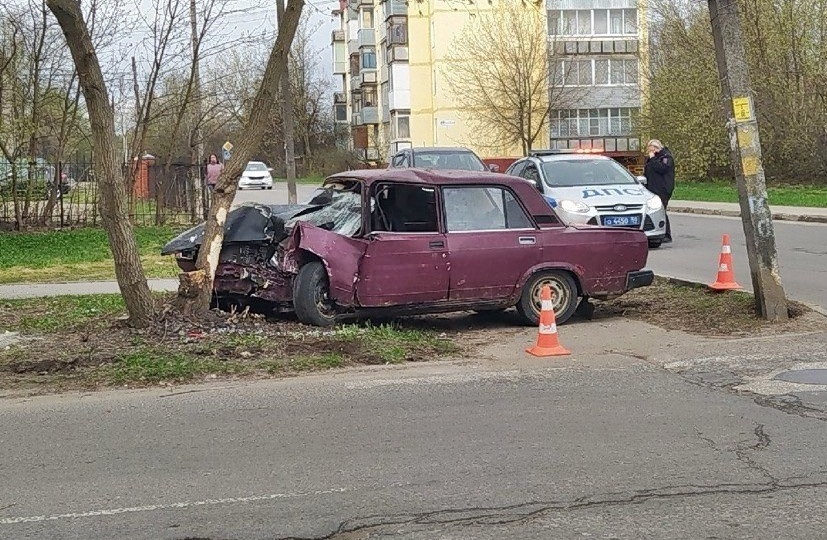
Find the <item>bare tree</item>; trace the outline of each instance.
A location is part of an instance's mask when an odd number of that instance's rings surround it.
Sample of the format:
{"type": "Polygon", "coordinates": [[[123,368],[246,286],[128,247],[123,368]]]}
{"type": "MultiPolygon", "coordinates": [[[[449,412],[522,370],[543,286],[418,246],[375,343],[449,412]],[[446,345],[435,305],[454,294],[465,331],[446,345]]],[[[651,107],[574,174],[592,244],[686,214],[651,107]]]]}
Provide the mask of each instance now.
{"type": "Polygon", "coordinates": [[[226,219],[238,186],[238,180],[246,164],[258,150],[266,130],[267,119],[271,116],[274,106],[278,102],[279,86],[286,73],[288,54],[299,23],[305,0],[289,0],[286,6],[284,16],[279,22],[278,36],[273,46],[247,121],[232,155],[216,184],[201,246],[196,262],[196,271],[180,274],[179,297],[179,307],[186,313],[200,313],[209,309],[212,294],[213,280],[218,263],[223,241],[226,219]]]}
{"type": "Polygon", "coordinates": [[[133,227],[129,219],[127,195],[122,171],[119,165],[113,108],[110,103],[106,84],[89,30],[78,0],[47,0],[48,5],[62,29],[72,55],[86,103],[92,130],[92,138],[96,154],[95,172],[100,184],[100,211],[102,223],[107,233],[113,257],[118,284],[132,325],[140,327],[150,325],[153,315],[153,301],[141,263],[133,227]]]}
{"type": "Polygon", "coordinates": [[[297,32],[290,57],[290,75],[292,90],[296,137],[302,144],[305,170],[313,169],[313,144],[327,129],[328,125],[332,120],[329,116],[329,109],[326,105],[329,98],[330,82],[323,77],[320,64],[322,51],[313,47],[312,39],[316,30],[311,30],[306,24],[302,24],[297,32]]]}
{"type": "Polygon", "coordinates": [[[452,50],[448,57],[451,66],[442,73],[465,109],[472,111],[468,119],[473,132],[481,135],[476,145],[498,151],[519,146],[525,154],[531,150],[544,130],[548,120],[550,108],[565,108],[572,89],[564,86],[553,72],[549,77],[549,66],[556,70],[557,62],[549,62],[549,48],[545,40],[538,38],[547,34],[543,9],[530,3],[500,0],[490,11],[480,10],[466,25],[454,40],[452,50]]]}

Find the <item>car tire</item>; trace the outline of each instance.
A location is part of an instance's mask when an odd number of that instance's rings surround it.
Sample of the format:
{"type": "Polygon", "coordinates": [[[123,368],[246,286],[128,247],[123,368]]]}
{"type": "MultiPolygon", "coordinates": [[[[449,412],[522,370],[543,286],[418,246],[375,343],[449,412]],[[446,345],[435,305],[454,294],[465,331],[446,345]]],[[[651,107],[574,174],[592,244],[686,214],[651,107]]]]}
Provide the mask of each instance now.
{"type": "Polygon", "coordinates": [[[273,186],[270,186],[265,189],[272,190],[273,188],[273,186]]]}
{"type": "Polygon", "coordinates": [[[570,273],[558,270],[537,273],[528,280],[524,287],[519,301],[516,307],[519,314],[527,324],[534,325],[539,324],[540,310],[540,293],[543,286],[548,284],[552,289],[552,297],[555,314],[556,324],[563,324],[571,317],[576,310],[580,299],[576,282],[570,273]]]}
{"type": "Polygon", "coordinates": [[[662,239],[649,239],[648,241],[648,245],[650,249],[656,249],[662,246],[662,239]]]}
{"type": "Polygon", "coordinates": [[[335,308],[328,297],[329,291],[329,281],[325,268],[320,261],[312,261],[301,267],[293,283],[293,301],[295,313],[300,322],[316,326],[327,327],[334,325],[336,320],[335,308]]]}

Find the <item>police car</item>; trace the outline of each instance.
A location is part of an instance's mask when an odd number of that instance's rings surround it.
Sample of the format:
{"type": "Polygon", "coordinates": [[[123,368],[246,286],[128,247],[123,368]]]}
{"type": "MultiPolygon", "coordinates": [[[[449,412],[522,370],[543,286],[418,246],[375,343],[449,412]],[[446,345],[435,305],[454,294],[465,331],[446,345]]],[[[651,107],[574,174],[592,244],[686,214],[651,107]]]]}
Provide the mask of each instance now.
{"type": "Polygon", "coordinates": [[[652,248],[659,248],[665,235],[665,223],[666,215],[660,198],[647,190],[644,185],[646,178],[633,176],[627,169],[609,157],[592,152],[568,150],[546,150],[531,152],[528,157],[518,160],[507,169],[506,174],[522,177],[535,185],[564,222],[572,224],[582,224],[639,229],[644,231],[652,248]]]}

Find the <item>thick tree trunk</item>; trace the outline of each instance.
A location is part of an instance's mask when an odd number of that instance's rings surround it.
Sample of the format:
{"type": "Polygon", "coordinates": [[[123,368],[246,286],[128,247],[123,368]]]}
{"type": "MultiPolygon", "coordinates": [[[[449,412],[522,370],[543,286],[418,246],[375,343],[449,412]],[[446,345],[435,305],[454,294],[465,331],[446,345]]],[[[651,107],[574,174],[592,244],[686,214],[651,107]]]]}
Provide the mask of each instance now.
{"type": "Polygon", "coordinates": [[[273,109],[279,100],[279,86],[286,73],[288,54],[298,26],[305,0],[289,0],[285,10],[284,18],[279,21],[278,36],[271,52],[247,122],[241,131],[240,139],[234,147],[234,152],[217,182],[212,195],[212,202],[206,223],[205,234],[197,259],[195,271],[181,274],[179,288],[179,307],[184,313],[195,314],[203,313],[209,309],[212,293],[213,281],[223,241],[226,219],[237,189],[238,180],[248,161],[253,158],[261,143],[273,109]]]}
{"type": "Polygon", "coordinates": [[[118,162],[113,110],[109,102],[105,83],[97,56],[85,21],[78,0],[47,0],[47,5],[55,16],[64,34],[75,64],[87,107],[91,126],[93,147],[97,157],[94,168],[100,187],[100,211],[102,223],[107,233],[114,261],[117,280],[129,315],[129,323],[135,326],[147,326],[153,318],[153,300],[142,268],[133,228],[129,219],[127,194],[121,169],[118,162]]]}

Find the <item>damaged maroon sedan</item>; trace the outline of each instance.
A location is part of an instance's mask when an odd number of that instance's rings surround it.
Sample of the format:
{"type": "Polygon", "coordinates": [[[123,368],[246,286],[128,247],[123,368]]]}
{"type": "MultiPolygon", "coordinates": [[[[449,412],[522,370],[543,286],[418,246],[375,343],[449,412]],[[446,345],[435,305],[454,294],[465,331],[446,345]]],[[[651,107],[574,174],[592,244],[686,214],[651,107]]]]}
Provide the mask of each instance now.
{"type": "MultiPolygon", "coordinates": [[[[581,298],[606,298],[652,283],[653,272],[644,268],[648,253],[647,236],[638,230],[564,225],[533,185],[519,178],[491,173],[405,169],[350,171],[329,177],[309,204],[272,206],[249,204],[231,211],[213,289],[220,304],[258,304],[275,311],[294,310],[301,322],[325,327],[345,318],[461,311],[491,311],[515,307],[526,323],[538,324],[541,287],[551,285],[557,322],[563,323],[574,313],[581,298]]],[[[180,268],[191,271],[203,234],[202,224],[173,239],[161,253],[176,254],[180,268]]]]}

